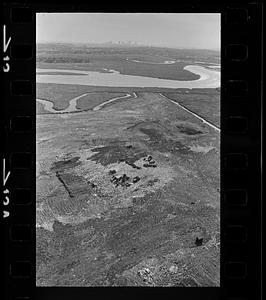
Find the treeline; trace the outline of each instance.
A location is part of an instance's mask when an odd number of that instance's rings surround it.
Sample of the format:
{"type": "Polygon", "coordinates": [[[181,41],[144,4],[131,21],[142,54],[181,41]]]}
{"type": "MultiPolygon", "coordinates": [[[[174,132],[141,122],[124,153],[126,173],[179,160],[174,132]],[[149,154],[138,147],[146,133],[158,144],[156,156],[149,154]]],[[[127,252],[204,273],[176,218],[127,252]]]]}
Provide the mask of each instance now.
{"type": "Polygon", "coordinates": [[[37,62],[54,63],[88,63],[90,62],[89,58],[83,57],[67,57],[61,56],[53,57],[37,56],[36,59],[37,62]]]}

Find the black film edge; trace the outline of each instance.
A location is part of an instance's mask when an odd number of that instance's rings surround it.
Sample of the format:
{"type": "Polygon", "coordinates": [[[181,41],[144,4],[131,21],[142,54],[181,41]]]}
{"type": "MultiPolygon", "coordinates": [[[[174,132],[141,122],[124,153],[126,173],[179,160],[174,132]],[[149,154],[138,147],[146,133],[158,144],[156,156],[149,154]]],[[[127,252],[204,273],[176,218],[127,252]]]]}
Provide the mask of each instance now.
{"type": "MultiPolygon", "coordinates": [[[[169,288],[169,292],[173,293],[180,299],[192,299],[196,296],[201,299],[240,299],[244,300],[261,298],[261,198],[261,149],[262,119],[262,4],[250,4],[195,7],[178,7],[171,12],[221,12],[221,18],[221,184],[221,287],[213,288],[169,288]]],[[[4,299],[59,299],[59,295],[65,299],[76,297],[99,296],[105,290],[98,288],[36,287],[36,274],[35,270],[36,260],[35,228],[36,212],[36,82],[36,12],[84,11],[90,12],[91,7],[70,5],[61,6],[26,4],[22,6],[17,4],[4,4],[3,11],[2,38],[3,38],[1,122],[1,128],[3,144],[1,157],[2,163],[2,206],[3,250],[4,299]]],[[[107,291],[115,296],[132,294],[139,295],[165,295],[166,289],[136,289],[112,288],[107,291]]]]}

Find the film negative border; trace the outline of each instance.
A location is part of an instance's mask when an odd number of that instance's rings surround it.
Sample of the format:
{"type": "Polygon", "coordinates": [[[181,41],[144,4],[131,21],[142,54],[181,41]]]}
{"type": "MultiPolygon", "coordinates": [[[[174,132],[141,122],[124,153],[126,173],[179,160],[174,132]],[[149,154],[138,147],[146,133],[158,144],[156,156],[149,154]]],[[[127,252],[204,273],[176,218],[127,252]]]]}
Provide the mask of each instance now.
{"type": "MultiPolygon", "coordinates": [[[[179,289],[169,288],[169,292],[174,292],[179,299],[190,299],[195,298],[237,300],[260,299],[261,295],[261,199],[261,142],[262,76],[262,5],[258,3],[248,4],[222,5],[218,6],[212,5],[199,6],[187,4],[170,11],[160,8],[157,12],[220,12],[222,17],[222,49],[221,128],[221,231],[222,235],[221,268],[221,288],[179,289]]],[[[35,38],[35,13],[45,11],[82,11],[93,12],[102,11],[102,8],[93,9],[89,6],[77,5],[54,6],[50,5],[16,4],[5,4],[4,8],[3,37],[3,54],[2,89],[3,93],[1,128],[4,144],[2,151],[2,202],[4,253],[3,257],[4,293],[5,299],[56,299],[60,296],[67,300],[79,296],[99,297],[101,288],[35,288],[35,196],[36,192],[35,143],[36,126],[35,103],[36,96],[35,87],[35,55],[36,51],[35,38]]],[[[165,295],[166,289],[136,289],[112,288],[107,291],[115,296],[140,295],[165,295]]],[[[126,9],[125,12],[149,12],[149,9],[126,9]]]]}
{"type": "Polygon", "coordinates": [[[223,294],[226,299],[260,299],[260,266],[261,252],[260,235],[254,235],[255,231],[259,233],[261,213],[260,207],[261,191],[259,170],[261,166],[260,156],[261,112],[261,61],[262,39],[260,26],[261,12],[253,5],[237,6],[227,9],[224,30],[231,33],[223,36],[224,62],[224,69],[228,71],[222,73],[222,82],[225,82],[222,99],[221,119],[224,130],[222,136],[222,176],[226,175],[223,180],[222,207],[222,217],[221,222],[222,228],[223,242],[222,260],[224,264],[222,268],[223,276],[223,294]],[[257,78],[252,78],[249,74],[257,74],[257,78]],[[254,99],[255,107],[251,107],[254,99]],[[259,53],[260,59],[255,58],[259,53]],[[252,35],[256,32],[257,36],[252,35]],[[251,284],[254,288],[250,289],[251,284]],[[257,245],[255,250],[254,245],[257,245]]]}

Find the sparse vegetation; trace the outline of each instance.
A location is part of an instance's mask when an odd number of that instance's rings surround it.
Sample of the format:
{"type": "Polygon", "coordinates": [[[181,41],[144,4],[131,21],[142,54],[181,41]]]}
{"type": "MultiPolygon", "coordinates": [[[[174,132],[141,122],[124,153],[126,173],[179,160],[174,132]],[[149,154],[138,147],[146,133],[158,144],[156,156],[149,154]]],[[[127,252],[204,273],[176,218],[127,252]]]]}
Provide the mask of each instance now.
{"type": "Polygon", "coordinates": [[[217,126],[220,127],[220,95],[219,91],[208,89],[210,90],[204,91],[189,91],[188,93],[180,94],[174,93],[168,92],[170,93],[164,93],[164,95],[173,100],[176,101],[205,119],[217,126]]]}
{"type": "MultiPolygon", "coordinates": [[[[60,114],[37,115],[37,137],[36,254],[36,286],[169,286],[186,287],[219,286],[220,269],[219,216],[220,209],[219,134],[206,125],[159,94],[163,94],[219,125],[219,89],[199,89],[119,88],[37,83],[37,98],[46,99],[53,102],[56,109],[66,109],[70,100],[85,93],[89,94],[78,100],[77,107],[81,110],[89,109],[109,99],[131,93],[136,92],[137,98],[120,99],[104,107],[99,111],[88,110],[84,113],[68,114],[67,118],[60,114]]],[[[123,58],[160,60],[164,57],[216,61],[214,52],[161,49],[118,49],[102,48],[73,47],[73,45],[38,45],[38,66],[63,69],[73,68],[82,70],[112,68],[135,74],[147,74],[172,78],[180,71],[158,65],[153,69],[136,64],[127,63],[123,58]],[[59,57],[63,51],[68,63],[44,63],[45,58],[59,57]],[[75,64],[72,59],[86,56],[89,62],[75,64]]],[[[37,113],[44,114],[43,106],[37,103],[37,113]]],[[[177,74],[186,78],[187,73],[177,74]]]]}
{"type": "MultiPolygon", "coordinates": [[[[37,89],[37,98],[51,101],[54,105],[54,109],[59,111],[65,109],[69,106],[69,101],[74,98],[78,96],[88,92],[88,94],[81,98],[77,102],[77,109],[84,110],[92,109],[94,107],[102,103],[111,99],[125,95],[124,93],[108,92],[90,92],[88,88],[89,87],[77,85],[42,84],[38,84],[37,89]]],[[[37,102],[37,114],[45,114],[50,113],[43,109],[43,105],[37,102]]]]}

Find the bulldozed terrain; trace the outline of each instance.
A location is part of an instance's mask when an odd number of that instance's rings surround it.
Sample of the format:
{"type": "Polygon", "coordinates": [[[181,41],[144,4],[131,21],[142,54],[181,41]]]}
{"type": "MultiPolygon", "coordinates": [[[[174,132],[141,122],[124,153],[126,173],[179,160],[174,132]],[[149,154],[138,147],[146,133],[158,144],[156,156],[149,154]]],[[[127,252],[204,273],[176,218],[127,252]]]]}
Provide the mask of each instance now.
{"type": "Polygon", "coordinates": [[[37,162],[36,273],[37,286],[174,286],[187,287],[220,285],[220,198],[219,133],[187,112],[181,109],[157,93],[145,92],[137,92],[137,97],[114,102],[97,111],[88,111],[72,114],[45,114],[37,116],[37,162]]]}

